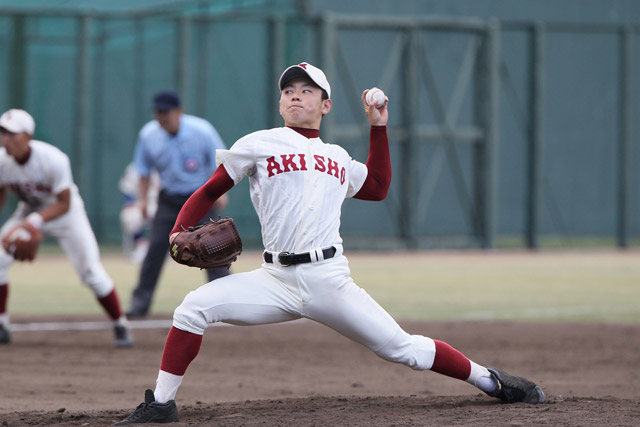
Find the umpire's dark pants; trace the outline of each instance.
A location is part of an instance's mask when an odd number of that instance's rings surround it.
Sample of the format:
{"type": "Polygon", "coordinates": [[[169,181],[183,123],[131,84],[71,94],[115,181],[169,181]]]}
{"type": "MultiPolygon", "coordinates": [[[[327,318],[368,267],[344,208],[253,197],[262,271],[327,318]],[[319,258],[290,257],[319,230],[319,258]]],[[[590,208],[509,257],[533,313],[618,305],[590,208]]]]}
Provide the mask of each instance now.
{"type": "MultiPolygon", "coordinates": [[[[133,292],[130,306],[126,316],[133,318],[147,316],[157,282],[169,250],[169,235],[175,223],[177,217],[183,205],[191,195],[170,195],[161,190],[159,195],[157,211],[153,219],[150,231],[149,248],[141,267],[138,284],[133,292]]],[[[231,274],[228,268],[206,270],[209,281],[231,274]]],[[[204,217],[202,222],[207,221],[211,218],[217,218],[217,214],[213,209],[204,217]]]]}

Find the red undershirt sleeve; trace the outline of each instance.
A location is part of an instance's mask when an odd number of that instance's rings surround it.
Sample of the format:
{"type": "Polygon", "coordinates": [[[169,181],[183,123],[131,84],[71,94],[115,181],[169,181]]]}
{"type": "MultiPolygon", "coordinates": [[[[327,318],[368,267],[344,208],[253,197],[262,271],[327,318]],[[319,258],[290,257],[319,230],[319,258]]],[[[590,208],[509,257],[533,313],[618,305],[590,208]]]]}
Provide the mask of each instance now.
{"type": "Polygon", "coordinates": [[[192,194],[181,209],[171,233],[178,232],[196,224],[207,214],[216,200],[232,188],[235,184],[226,171],[224,165],[220,165],[206,183],[192,194]]]}
{"type": "Polygon", "coordinates": [[[387,131],[387,126],[371,126],[370,135],[370,146],[369,155],[366,164],[368,170],[368,174],[362,187],[354,196],[354,198],[363,200],[378,201],[385,200],[391,180],[391,167],[387,131]]]}

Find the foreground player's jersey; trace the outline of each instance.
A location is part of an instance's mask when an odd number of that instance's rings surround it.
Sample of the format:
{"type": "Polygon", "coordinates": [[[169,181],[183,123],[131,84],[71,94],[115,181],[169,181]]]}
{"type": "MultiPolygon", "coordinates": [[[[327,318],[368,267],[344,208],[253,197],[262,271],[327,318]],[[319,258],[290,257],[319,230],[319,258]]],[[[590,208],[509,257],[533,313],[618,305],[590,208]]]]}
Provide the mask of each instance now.
{"type": "Polygon", "coordinates": [[[284,127],[255,132],[240,139],[228,150],[217,150],[217,164],[223,164],[230,177],[237,183],[249,175],[251,200],[262,224],[262,236],[265,249],[276,252],[287,251],[302,252],[343,242],[339,234],[341,206],[345,198],[354,196],[362,186],[367,176],[367,169],[365,165],[352,159],[343,147],[325,143],[319,138],[307,138],[292,129],[284,127]]]}

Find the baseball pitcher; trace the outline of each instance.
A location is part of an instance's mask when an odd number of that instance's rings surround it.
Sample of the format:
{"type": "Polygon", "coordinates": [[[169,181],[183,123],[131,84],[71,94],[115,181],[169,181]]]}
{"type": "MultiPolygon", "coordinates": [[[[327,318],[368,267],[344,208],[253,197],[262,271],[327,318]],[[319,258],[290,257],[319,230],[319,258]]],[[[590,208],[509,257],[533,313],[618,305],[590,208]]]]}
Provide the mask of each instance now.
{"type": "MultiPolygon", "coordinates": [[[[402,364],[419,371],[429,370],[467,382],[488,394],[507,402],[544,403],[544,392],[536,384],[498,369],[479,365],[445,342],[405,332],[389,314],[352,280],[339,231],[341,207],[346,198],[376,201],[385,199],[391,181],[391,167],[387,134],[388,98],[367,97],[369,89],[362,93],[363,107],[371,125],[367,163],[356,162],[341,146],[326,143],[318,137],[322,117],[332,109],[331,88],[323,72],[305,61],[285,69],[279,80],[280,93],[279,110],[284,120],[284,127],[255,132],[240,139],[228,150],[217,150],[218,168],[207,183],[194,193],[181,210],[170,238],[176,260],[193,264],[193,252],[200,253],[201,249],[180,250],[190,239],[181,239],[181,234],[200,220],[215,200],[247,176],[250,182],[250,196],[260,221],[264,248],[262,266],[254,271],[232,275],[212,281],[189,293],[174,313],[173,324],[166,341],[155,390],[146,390],[145,400],[129,417],[118,424],[179,421],[178,410],[174,399],[188,366],[198,353],[204,332],[211,323],[222,322],[238,325],[255,325],[283,322],[304,318],[316,321],[365,346],[383,359],[402,364]],[[179,254],[187,252],[186,260],[179,254]]],[[[224,253],[231,244],[223,244],[220,251],[224,253]]]]}

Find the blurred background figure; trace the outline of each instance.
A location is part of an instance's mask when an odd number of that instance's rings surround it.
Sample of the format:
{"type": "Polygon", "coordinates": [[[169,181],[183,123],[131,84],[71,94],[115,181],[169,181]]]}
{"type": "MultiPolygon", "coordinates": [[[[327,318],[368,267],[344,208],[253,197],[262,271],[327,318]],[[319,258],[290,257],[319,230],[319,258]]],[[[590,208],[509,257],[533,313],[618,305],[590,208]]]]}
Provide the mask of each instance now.
{"type": "Polygon", "coordinates": [[[150,177],[149,188],[147,194],[147,212],[146,219],[142,214],[140,204],[140,188],[139,184],[140,178],[139,174],[136,172],[134,164],[130,163],[126,168],[119,181],[118,186],[123,196],[123,205],[120,214],[120,222],[122,230],[122,242],[124,255],[133,262],[137,263],[141,263],[145,256],[148,250],[149,244],[148,234],[150,225],[150,219],[153,218],[157,210],[158,196],[160,189],[160,180],[159,175],[155,171],[151,173],[150,177]]]}
{"type": "MultiPolygon", "coordinates": [[[[141,318],[148,314],[157,283],[169,249],[169,234],[183,205],[193,192],[209,180],[216,168],[216,149],[226,149],[225,145],[214,127],[204,119],[183,113],[182,105],[179,95],[172,91],[160,91],[153,96],[152,106],[155,119],[145,124],[139,133],[134,154],[135,171],[139,176],[139,210],[143,223],[149,218],[150,208],[153,203],[149,197],[153,172],[158,173],[160,190],[158,194],[156,211],[151,222],[148,249],[142,262],[138,283],[133,292],[127,315],[132,318],[141,318]]],[[[220,198],[202,221],[218,217],[218,212],[228,204],[228,197],[220,198]]],[[[223,268],[207,270],[208,281],[228,275],[230,269],[223,268]]]]}
{"type": "Polygon", "coordinates": [[[34,260],[23,257],[15,251],[13,235],[17,229],[26,229],[29,239],[38,236],[33,245],[39,245],[42,235],[55,238],[73,265],[82,283],[91,289],[101,307],[113,323],[116,347],[130,347],[134,343],[128,321],[122,312],[119,298],[113,281],[101,263],[99,247],[85,209],[85,204],[74,181],[69,157],[54,145],[34,139],[35,121],[27,111],[20,109],[10,109],[0,116],[0,205],[1,213],[8,192],[14,192],[19,202],[14,212],[0,229],[2,240],[0,251],[0,343],[9,343],[11,339],[9,318],[7,306],[9,287],[9,270],[15,261],[34,260]]]}

